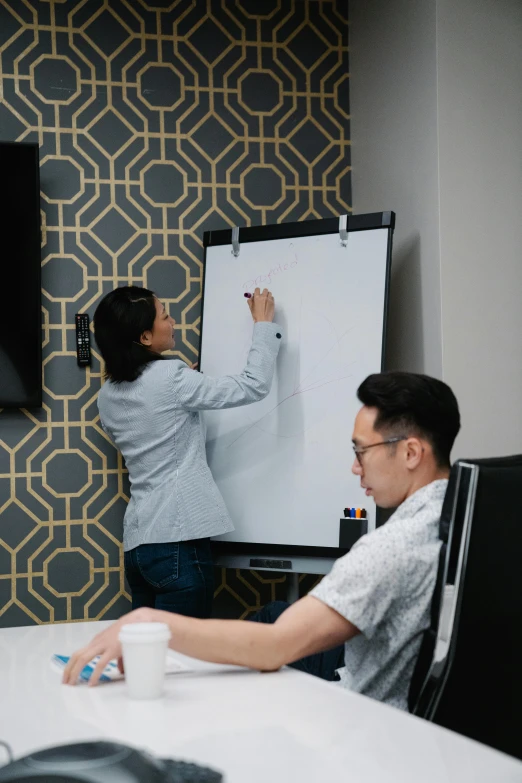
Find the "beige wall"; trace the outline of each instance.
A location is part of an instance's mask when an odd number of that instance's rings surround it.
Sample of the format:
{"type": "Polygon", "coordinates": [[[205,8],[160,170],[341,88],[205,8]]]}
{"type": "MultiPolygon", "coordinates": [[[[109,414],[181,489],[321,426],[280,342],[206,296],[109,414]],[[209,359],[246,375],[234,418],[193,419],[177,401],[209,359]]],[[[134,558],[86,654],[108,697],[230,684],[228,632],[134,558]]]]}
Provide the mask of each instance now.
{"type": "Polygon", "coordinates": [[[522,2],[515,0],[438,0],[438,50],[441,260],[442,298],[443,377],[454,389],[461,403],[464,426],[456,451],[463,456],[495,455],[522,452],[522,2]]]}
{"type": "Polygon", "coordinates": [[[435,4],[429,0],[353,0],[350,4],[351,136],[353,212],[360,213],[392,209],[397,213],[393,258],[387,360],[387,368],[427,372],[439,377],[442,373],[440,294],[436,55],[435,4]]]}
{"type": "Polygon", "coordinates": [[[352,177],[354,213],[383,208],[397,211],[390,339],[390,366],[423,371],[442,377],[454,388],[461,406],[464,425],[453,456],[486,456],[522,452],[522,2],[513,0],[351,0],[352,177]],[[405,272],[404,258],[415,236],[420,240],[405,272]]]}

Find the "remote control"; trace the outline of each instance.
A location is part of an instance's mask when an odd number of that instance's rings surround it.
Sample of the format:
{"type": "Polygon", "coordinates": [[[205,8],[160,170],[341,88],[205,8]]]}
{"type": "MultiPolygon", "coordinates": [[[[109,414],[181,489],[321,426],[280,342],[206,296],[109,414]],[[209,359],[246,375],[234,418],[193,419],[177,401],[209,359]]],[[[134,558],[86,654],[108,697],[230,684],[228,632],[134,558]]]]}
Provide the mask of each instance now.
{"type": "Polygon", "coordinates": [[[75,318],[76,328],[76,340],[77,362],[80,367],[90,365],[91,361],[90,343],[89,320],[89,315],[85,313],[83,314],[76,314],[75,318]]]}

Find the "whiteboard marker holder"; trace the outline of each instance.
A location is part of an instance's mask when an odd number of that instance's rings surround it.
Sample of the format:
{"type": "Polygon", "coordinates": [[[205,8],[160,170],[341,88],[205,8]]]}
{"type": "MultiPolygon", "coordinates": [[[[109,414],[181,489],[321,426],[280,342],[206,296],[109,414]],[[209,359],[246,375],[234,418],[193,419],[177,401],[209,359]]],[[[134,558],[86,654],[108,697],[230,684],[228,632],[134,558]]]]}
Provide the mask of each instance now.
{"type": "Polygon", "coordinates": [[[345,550],[349,550],[360,538],[368,532],[368,518],[358,518],[348,517],[340,519],[339,534],[339,547],[345,550]]]}

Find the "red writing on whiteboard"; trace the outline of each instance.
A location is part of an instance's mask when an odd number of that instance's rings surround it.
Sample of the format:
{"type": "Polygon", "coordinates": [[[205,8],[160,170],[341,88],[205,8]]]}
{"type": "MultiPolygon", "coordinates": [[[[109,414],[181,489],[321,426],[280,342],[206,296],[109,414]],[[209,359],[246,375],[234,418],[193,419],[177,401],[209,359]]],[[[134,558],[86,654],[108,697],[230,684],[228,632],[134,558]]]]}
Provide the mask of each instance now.
{"type": "Polygon", "coordinates": [[[266,274],[262,274],[254,278],[247,280],[243,285],[243,290],[248,291],[258,287],[266,286],[271,284],[274,277],[277,275],[287,271],[297,266],[298,262],[296,257],[294,260],[288,263],[272,267],[266,274]]]}

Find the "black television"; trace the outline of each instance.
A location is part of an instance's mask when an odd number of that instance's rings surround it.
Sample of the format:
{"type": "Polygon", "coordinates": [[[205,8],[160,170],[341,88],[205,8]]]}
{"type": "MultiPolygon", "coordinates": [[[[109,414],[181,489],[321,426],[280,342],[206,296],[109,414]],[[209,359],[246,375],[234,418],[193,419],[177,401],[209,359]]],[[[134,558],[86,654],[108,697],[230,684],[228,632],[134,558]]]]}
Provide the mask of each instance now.
{"type": "Polygon", "coordinates": [[[39,155],[38,144],[23,142],[0,142],[0,282],[1,286],[0,305],[0,408],[40,407],[42,403],[42,337],[41,314],[41,253],[40,230],[39,155]]]}

